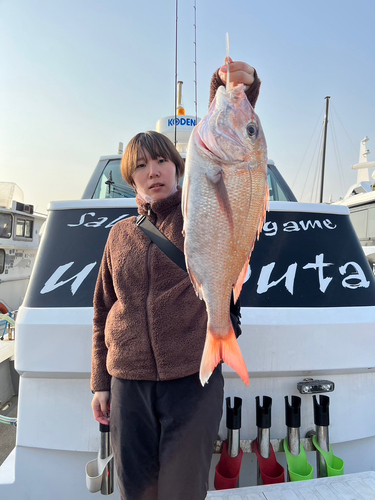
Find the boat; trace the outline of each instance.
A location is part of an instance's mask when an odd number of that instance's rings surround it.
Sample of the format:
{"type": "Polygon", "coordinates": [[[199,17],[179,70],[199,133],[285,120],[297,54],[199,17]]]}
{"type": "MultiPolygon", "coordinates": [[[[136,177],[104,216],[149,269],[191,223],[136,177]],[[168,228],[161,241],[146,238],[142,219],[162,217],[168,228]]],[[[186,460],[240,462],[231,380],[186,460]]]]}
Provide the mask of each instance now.
{"type": "MultiPolygon", "coordinates": [[[[241,399],[242,429],[236,435],[244,451],[238,489],[214,493],[215,471],[228,431],[224,412],[210,472],[210,498],[300,498],[301,485],[290,483],[279,486],[262,486],[254,448],[255,441],[277,452],[277,460],[287,468],[284,437],[291,435],[285,421],[285,397],[300,400],[301,422],[298,435],[310,462],[321,461],[322,453],[317,453],[312,434],[320,436],[315,414],[316,406],[330,403],[330,424],[323,438],[345,464],[346,475],[332,486],[342,493],[351,479],[362,492],[375,482],[375,405],[371,404],[375,387],[375,281],[352,225],[347,206],[298,203],[274,162],[268,161],[270,209],[259,240],[255,247],[241,297],[242,307],[242,334],[239,341],[250,374],[250,386],[246,387],[234,372],[224,364],[225,396],[230,402],[241,399]],[[259,407],[270,414],[272,405],[272,425],[260,429],[257,417],[259,407]]],[[[19,405],[16,446],[0,468],[0,497],[9,500],[81,500],[92,498],[87,485],[87,464],[97,461],[101,438],[98,427],[92,416],[90,382],[93,307],[92,300],[97,274],[108,233],[116,222],[137,214],[134,193],[120,175],[122,144],[116,154],[101,157],[80,200],[51,202],[42,240],[25,298],[19,309],[16,324],[16,369],[20,376],[19,405]]],[[[330,491],[332,478],[320,478],[314,465],[316,479],[304,483],[305,498],[317,498],[312,491],[330,491]]],[[[192,127],[191,123],[178,124],[170,119],[162,122],[161,127],[174,127],[183,155],[187,137],[179,136],[179,127],[192,127]]],[[[120,497],[115,481],[112,499],[120,497]]]]}
{"type": "Polygon", "coordinates": [[[341,200],[335,202],[335,204],[348,207],[350,211],[350,217],[357,236],[362,246],[373,273],[375,274],[375,192],[374,188],[375,184],[375,161],[368,162],[368,156],[370,152],[367,148],[368,137],[366,136],[360,143],[359,163],[353,164],[351,168],[357,171],[357,178],[356,183],[351,186],[341,200]]]}
{"type": "Polygon", "coordinates": [[[23,192],[17,184],[9,182],[0,182],[0,420],[15,409],[16,405],[18,389],[18,375],[14,368],[14,356],[15,344],[13,336],[14,328],[14,320],[25,295],[35,261],[40,239],[41,228],[46,219],[46,215],[34,212],[33,205],[25,204],[23,192]]]}

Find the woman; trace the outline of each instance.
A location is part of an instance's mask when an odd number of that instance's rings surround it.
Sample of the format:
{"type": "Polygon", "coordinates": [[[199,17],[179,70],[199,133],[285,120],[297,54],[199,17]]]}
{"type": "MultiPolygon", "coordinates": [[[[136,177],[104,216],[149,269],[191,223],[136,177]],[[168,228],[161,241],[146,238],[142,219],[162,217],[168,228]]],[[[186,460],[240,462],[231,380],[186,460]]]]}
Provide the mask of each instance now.
{"type": "MultiPolygon", "coordinates": [[[[199,380],[199,368],[205,340],[207,317],[204,303],[196,297],[188,275],[168,258],[137,226],[133,217],[117,223],[111,230],[104,253],[94,296],[93,358],[91,383],[94,394],[92,405],[95,420],[104,424],[111,423],[111,437],[121,496],[122,500],[204,500],[208,487],[208,476],[214,441],[217,435],[222,413],[223,393],[223,379],[220,365],[214,372],[208,384],[202,387],[199,380]]],[[[138,133],[129,143],[123,157],[121,167],[123,178],[135,188],[139,214],[147,217],[183,252],[181,192],[178,182],[184,171],[184,163],[174,146],[166,137],[155,132],[138,133]]],[[[247,85],[247,96],[254,107],[259,92],[260,82],[254,69],[245,63],[231,61],[230,81],[247,85]]],[[[215,73],[211,82],[211,101],[219,85],[226,85],[227,67],[223,66],[215,73]]]]}

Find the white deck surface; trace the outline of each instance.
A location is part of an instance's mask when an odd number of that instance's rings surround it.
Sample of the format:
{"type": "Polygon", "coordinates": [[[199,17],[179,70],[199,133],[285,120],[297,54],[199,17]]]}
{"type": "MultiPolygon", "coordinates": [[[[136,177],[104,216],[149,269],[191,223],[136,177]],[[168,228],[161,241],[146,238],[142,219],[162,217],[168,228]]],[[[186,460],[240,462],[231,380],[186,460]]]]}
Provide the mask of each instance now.
{"type": "Polygon", "coordinates": [[[277,484],[275,485],[251,487],[209,492],[206,499],[225,500],[375,500],[375,472],[372,471],[335,477],[331,478],[317,479],[309,481],[277,484]]]}

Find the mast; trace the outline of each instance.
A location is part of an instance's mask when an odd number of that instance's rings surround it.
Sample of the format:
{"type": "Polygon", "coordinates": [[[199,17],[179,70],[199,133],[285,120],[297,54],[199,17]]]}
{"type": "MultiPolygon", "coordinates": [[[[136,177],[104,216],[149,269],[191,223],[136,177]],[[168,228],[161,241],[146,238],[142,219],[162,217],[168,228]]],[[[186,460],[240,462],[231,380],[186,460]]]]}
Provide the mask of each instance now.
{"type": "Polygon", "coordinates": [[[177,127],[176,123],[177,121],[177,97],[178,75],[178,0],[176,0],[175,5],[175,106],[174,104],[175,113],[174,128],[175,126],[174,133],[174,144],[176,147],[177,141],[177,127]]]}
{"type": "Polygon", "coordinates": [[[324,132],[323,147],[322,166],[321,181],[320,194],[320,198],[319,203],[323,203],[324,178],[325,170],[326,145],[327,139],[328,116],[329,112],[329,104],[330,96],[325,96],[326,102],[326,106],[324,124],[324,132]]]}

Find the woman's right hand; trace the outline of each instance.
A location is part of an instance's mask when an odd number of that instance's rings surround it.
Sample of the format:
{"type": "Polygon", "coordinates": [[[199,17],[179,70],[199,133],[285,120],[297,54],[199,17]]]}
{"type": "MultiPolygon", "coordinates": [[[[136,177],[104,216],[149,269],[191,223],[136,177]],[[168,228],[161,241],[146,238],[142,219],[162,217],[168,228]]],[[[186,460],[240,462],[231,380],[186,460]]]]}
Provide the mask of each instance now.
{"type": "Polygon", "coordinates": [[[100,423],[105,425],[109,425],[110,409],[110,395],[109,391],[99,391],[95,393],[91,404],[93,411],[94,419],[100,423]]]}
{"type": "MultiPolygon", "coordinates": [[[[230,81],[233,85],[244,84],[245,86],[245,91],[254,83],[255,75],[254,68],[245,62],[237,61],[234,62],[230,57],[229,59],[230,81]]],[[[227,80],[227,63],[228,59],[225,57],[225,64],[219,70],[219,76],[222,81],[226,86],[227,80]]]]}

